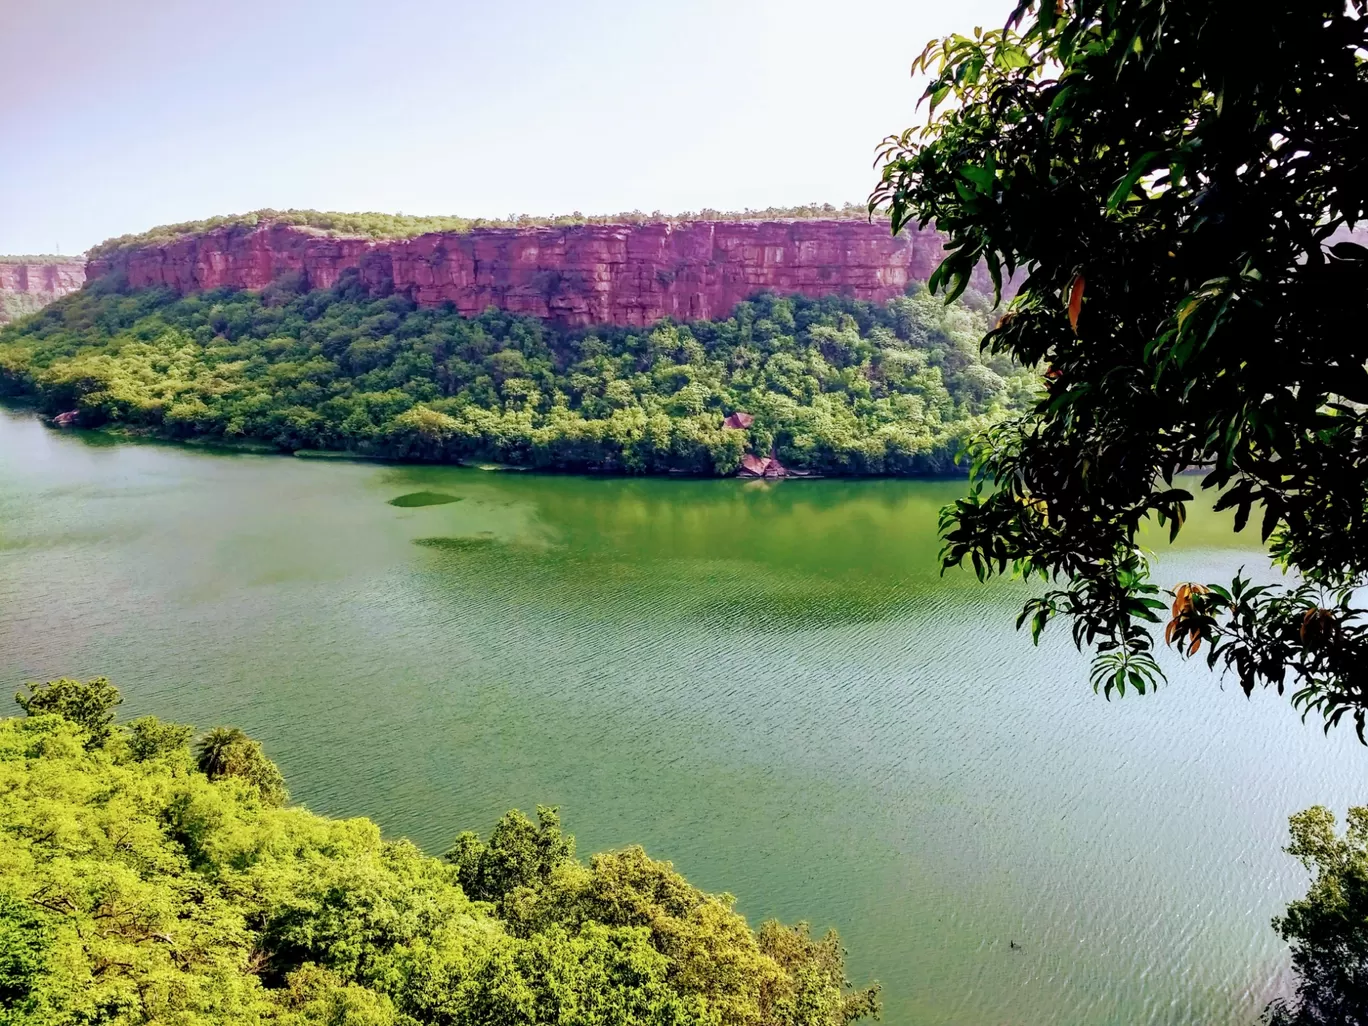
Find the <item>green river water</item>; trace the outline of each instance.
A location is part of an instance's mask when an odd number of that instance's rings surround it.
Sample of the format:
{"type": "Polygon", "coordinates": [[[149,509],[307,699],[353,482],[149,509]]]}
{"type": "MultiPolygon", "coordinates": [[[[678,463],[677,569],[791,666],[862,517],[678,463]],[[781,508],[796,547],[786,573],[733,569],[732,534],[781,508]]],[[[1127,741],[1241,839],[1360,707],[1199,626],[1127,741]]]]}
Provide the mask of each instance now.
{"type": "MultiPolygon", "coordinates": [[[[1326,737],[1272,693],[1245,699],[1236,686],[1169,659],[1170,684],[1154,695],[1104,702],[1086,684],[1086,663],[1059,634],[1035,649],[1011,628],[1022,590],[937,572],[936,513],[963,481],[717,481],[598,479],[224,454],[51,431],[23,411],[0,410],[0,686],[61,675],[109,675],[125,692],[124,714],[245,727],[282,766],[296,799],[321,814],[365,815],[437,852],[463,828],[487,830],[506,808],[558,804],[583,853],[640,842],[706,889],[732,891],[752,923],[773,916],[841,930],[855,982],[880,981],[889,1024],[1247,1025],[1285,979],[1286,956],[1268,921],[1306,882],[1299,865],[1281,852],[1287,815],[1308,805],[1368,802],[1368,754],[1346,730],[1326,737]],[[460,501],[392,506],[392,498],[433,491],[460,501]]],[[[1194,511],[1181,545],[1162,554],[1162,580],[1227,578],[1243,562],[1264,572],[1259,551],[1232,546],[1224,520],[1194,511]]]]}

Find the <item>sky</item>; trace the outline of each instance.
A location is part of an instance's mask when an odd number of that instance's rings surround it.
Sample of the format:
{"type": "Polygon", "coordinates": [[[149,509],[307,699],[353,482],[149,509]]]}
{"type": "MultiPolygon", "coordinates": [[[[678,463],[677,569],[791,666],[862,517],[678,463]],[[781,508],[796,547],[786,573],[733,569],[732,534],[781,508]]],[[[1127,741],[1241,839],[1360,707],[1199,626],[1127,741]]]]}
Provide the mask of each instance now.
{"type": "Polygon", "coordinates": [[[267,207],[500,217],[512,214],[718,209],[864,200],[877,178],[871,164],[879,141],[922,118],[908,66],[929,38],[1004,22],[1011,0],[889,3],[872,0],[505,0],[477,3],[460,0],[66,0],[62,2],[0,1],[0,253],[78,253],[103,239],[168,223],[267,207]]]}

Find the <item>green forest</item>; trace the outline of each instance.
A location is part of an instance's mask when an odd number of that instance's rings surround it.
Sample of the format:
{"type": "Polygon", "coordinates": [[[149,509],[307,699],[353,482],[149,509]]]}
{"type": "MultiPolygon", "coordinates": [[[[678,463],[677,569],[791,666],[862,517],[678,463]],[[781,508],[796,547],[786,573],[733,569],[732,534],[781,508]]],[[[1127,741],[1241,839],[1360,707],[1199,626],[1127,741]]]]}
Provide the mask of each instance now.
{"type": "Polygon", "coordinates": [[[458,215],[411,215],[380,212],[338,212],[307,209],[267,209],[158,226],[145,232],[114,237],[94,246],[87,255],[91,257],[107,256],[122,249],[169,243],[179,237],[226,227],[252,228],[264,223],[292,225],[340,236],[364,236],[372,238],[407,238],[430,232],[465,232],[479,228],[562,226],[589,224],[636,224],[649,222],[776,220],[829,218],[866,220],[871,215],[863,204],[812,203],[800,206],[773,206],[757,210],[725,211],[708,208],[671,214],[633,210],[614,214],[586,215],[577,211],[563,215],[510,214],[507,218],[471,218],[458,215]]]}
{"type": "Polygon", "coordinates": [[[502,818],[487,839],[464,832],[441,858],[428,855],[406,840],[385,838],[369,819],[332,820],[289,805],[281,776],[257,743],[233,728],[217,728],[194,740],[194,729],[147,716],[116,726],[117,688],[101,678],[32,685],[17,697],[27,716],[0,720],[0,989],[0,1025],[37,1026],[60,1023],[147,1022],[356,1026],[556,1023],[565,1026],[838,1026],[877,1012],[876,989],[849,990],[839,938],[769,921],[752,931],[727,895],[706,894],[636,846],[579,861],[554,809],[538,808],[536,822],[514,810],[502,818]]]}
{"type": "Polygon", "coordinates": [[[103,280],[0,332],[0,393],[34,399],[50,414],[77,410],[81,426],[122,428],[166,437],[263,442],[282,451],[329,450],[400,459],[436,461],[480,460],[547,469],[633,473],[732,474],[746,452],[777,455],[792,470],[822,474],[923,474],[949,471],[965,438],[1033,402],[1039,377],[1006,358],[981,356],[978,345],[992,318],[987,299],[971,293],[950,307],[921,289],[882,305],[847,299],[760,296],[739,305],[726,320],[566,333],[530,318],[490,310],[472,320],[447,309],[418,309],[404,297],[371,298],[352,274],[332,289],[300,293],[283,283],[258,293],[225,290],[181,297],[166,291],[129,292],[103,280]],[[748,428],[726,429],[723,418],[737,411],[754,416],[748,428]]]}

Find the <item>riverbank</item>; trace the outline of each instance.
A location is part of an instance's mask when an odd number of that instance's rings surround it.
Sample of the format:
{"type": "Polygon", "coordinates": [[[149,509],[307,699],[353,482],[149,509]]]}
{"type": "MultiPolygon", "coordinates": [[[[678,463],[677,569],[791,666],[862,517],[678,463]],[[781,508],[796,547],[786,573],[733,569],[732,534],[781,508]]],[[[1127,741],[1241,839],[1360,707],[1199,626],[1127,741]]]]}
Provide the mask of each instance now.
{"type": "MultiPolygon", "coordinates": [[[[587,468],[561,470],[478,460],[438,461],[369,454],[344,450],[282,449],[268,443],[241,439],[175,437],[146,429],[106,424],[96,428],[56,426],[53,417],[41,413],[35,400],[16,397],[0,397],[0,408],[31,415],[49,430],[72,435],[89,445],[154,445],[227,455],[248,455],[290,457],[310,461],[388,465],[396,467],[453,467],[496,473],[567,475],[595,478],[629,478],[650,477],[684,480],[718,479],[719,475],[698,473],[673,469],[654,475],[636,474],[621,470],[602,470],[587,468]]],[[[967,479],[967,466],[955,465],[953,470],[897,475],[852,475],[805,473],[791,474],[736,473],[730,476],[743,481],[774,484],[782,481],[869,480],[871,476],[916,481],[954,481],[967,479]]]]}

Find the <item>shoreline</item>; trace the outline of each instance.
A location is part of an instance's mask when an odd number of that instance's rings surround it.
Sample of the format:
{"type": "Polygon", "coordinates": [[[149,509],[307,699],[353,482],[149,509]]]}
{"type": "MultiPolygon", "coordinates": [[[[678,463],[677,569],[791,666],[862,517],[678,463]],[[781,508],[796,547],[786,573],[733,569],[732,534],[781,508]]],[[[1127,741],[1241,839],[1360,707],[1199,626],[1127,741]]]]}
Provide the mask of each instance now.
{"type": "Polygon", "coordinates": [[[150,444],[212,452],[223,455],[283,457],[322,462],[371,463],[410,467],[454,467],[492,472],[622,479],[735,480],[744,482],[819,481],[907,480],[916,481],[967,480],[968,470],[915,474],[860,474],[800,473],[777,477],[756,477],[737,474],[696,474],[678,470],[639,473],[617,470],[528,466],[478,458],[452,461],[417,460],[349,451],[311,448],[292,450],[251,439],[235,440],[203,436],[175,438],[144,429],[104,425],[97,427],[64,426],[54,423],[54,417],[41,413],[35,400],[21,396],[1,396],[0,411],[28,414],[53,433],[68,434],[95,444],[150,444]]]}

